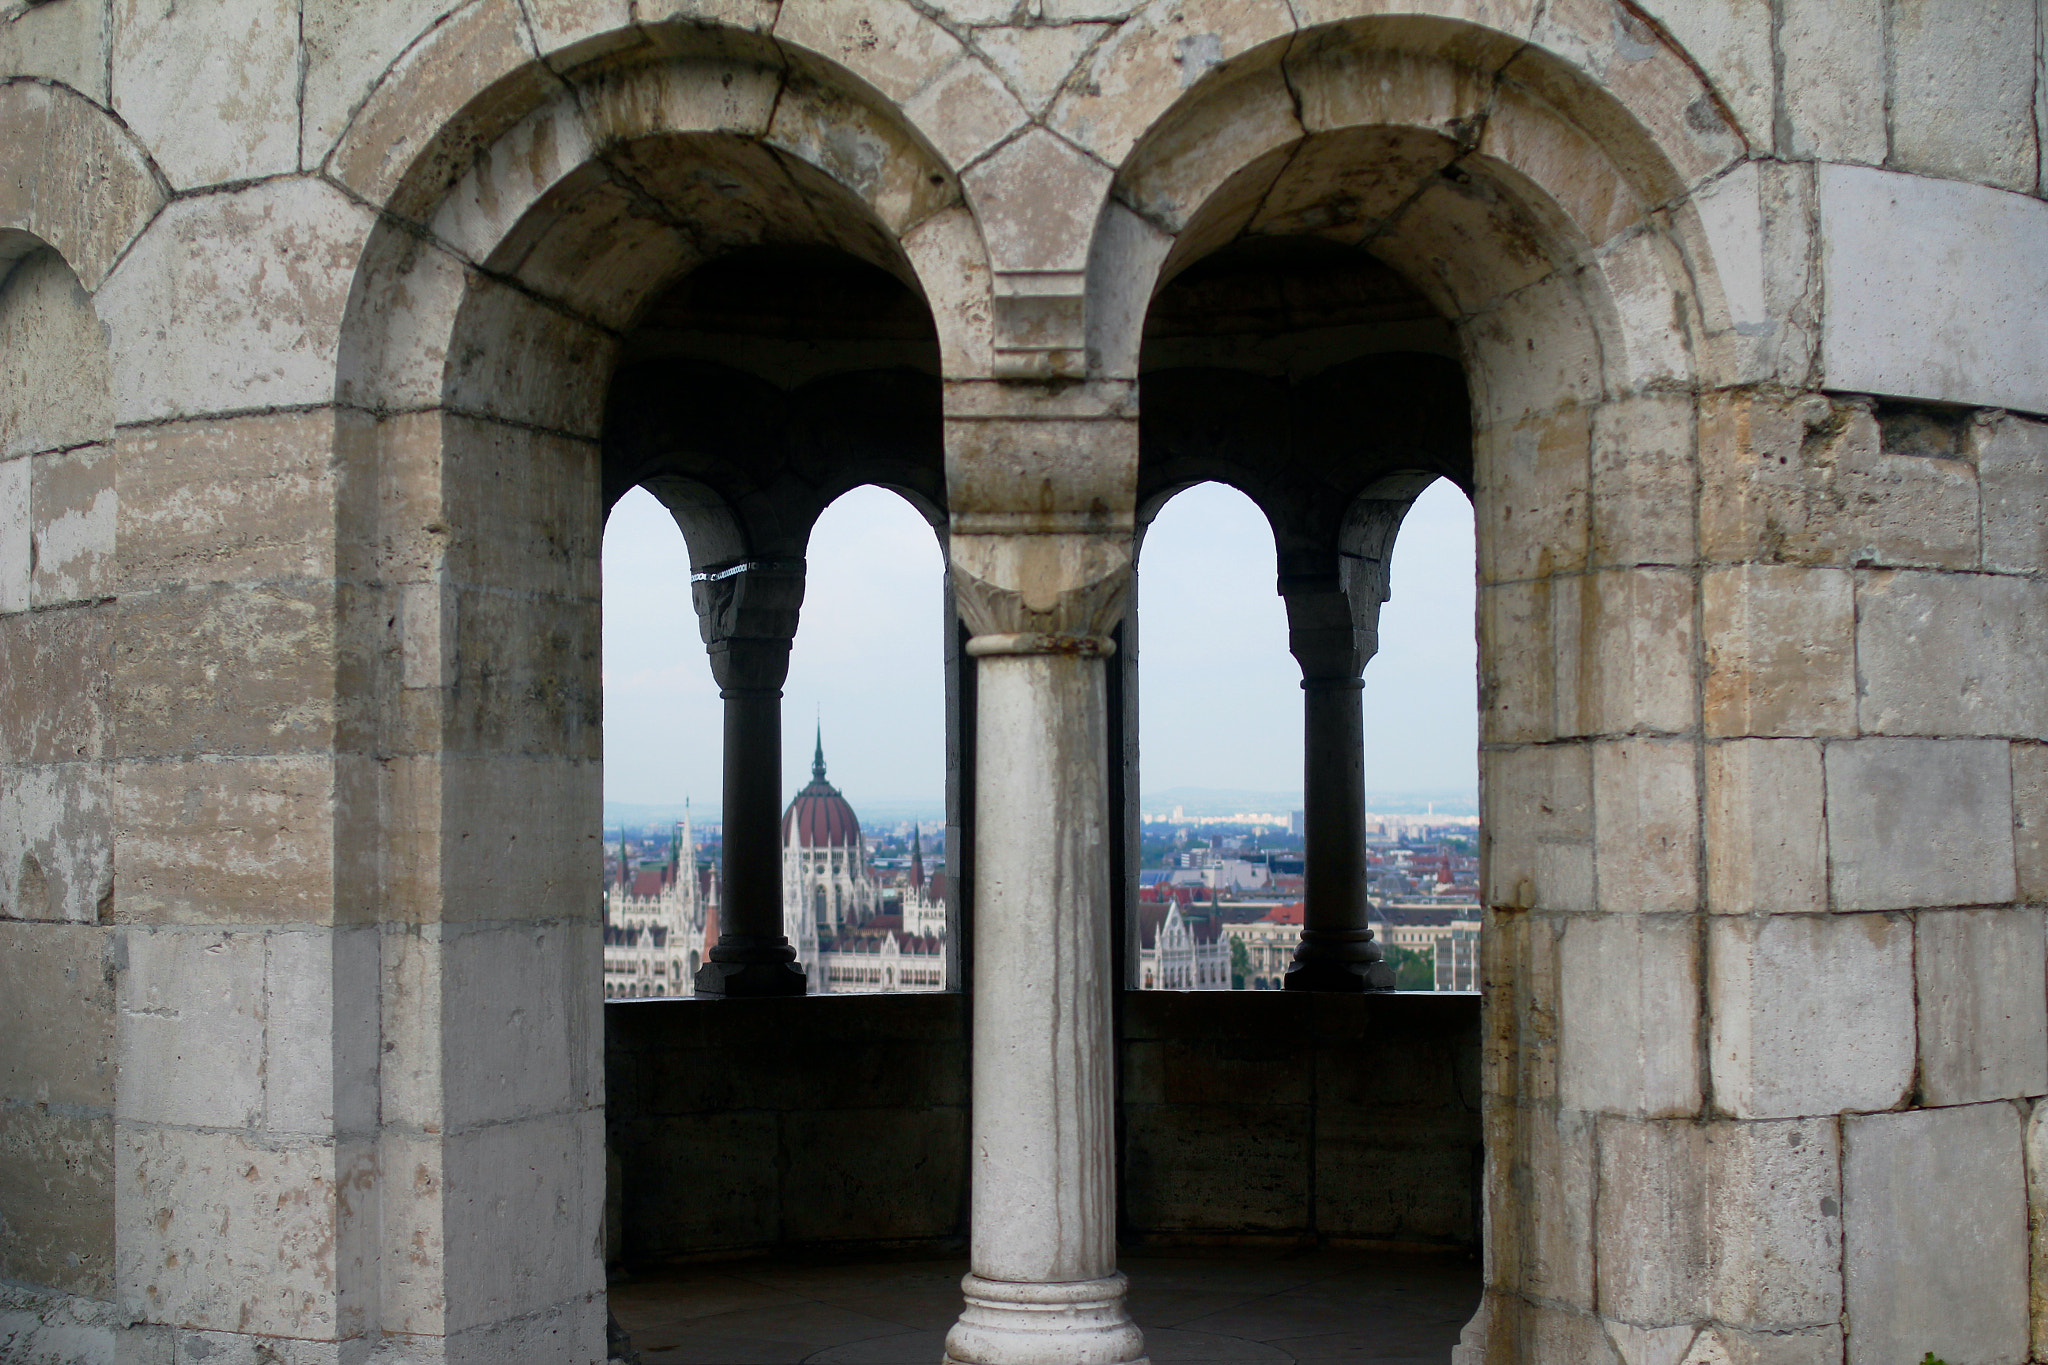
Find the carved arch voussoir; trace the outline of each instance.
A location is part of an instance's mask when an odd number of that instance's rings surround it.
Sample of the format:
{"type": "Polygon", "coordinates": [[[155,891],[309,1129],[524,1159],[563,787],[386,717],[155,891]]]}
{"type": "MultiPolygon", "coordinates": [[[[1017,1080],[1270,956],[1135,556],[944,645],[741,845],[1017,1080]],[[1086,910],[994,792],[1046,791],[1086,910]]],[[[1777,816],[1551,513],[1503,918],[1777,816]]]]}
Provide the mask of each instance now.
{"type": "Polygon", "coordinates": [[[66,87],[25,80],[0,83],[0,267],[43,243],[59,253],[87,291],[94,291],[167,200],[167,188],[144,150],[128,130],[96,104],[66,87]]]}

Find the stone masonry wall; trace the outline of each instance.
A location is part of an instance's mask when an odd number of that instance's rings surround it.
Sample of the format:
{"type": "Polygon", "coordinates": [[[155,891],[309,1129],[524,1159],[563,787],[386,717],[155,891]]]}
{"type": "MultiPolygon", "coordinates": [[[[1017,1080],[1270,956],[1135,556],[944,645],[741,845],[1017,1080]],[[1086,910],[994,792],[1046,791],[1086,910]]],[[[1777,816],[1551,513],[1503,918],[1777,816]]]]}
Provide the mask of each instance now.
{"type": "MultiPolygon", "coordinates": [[[[592,1361],[602,1349],[603,1076],[594,900],[601,713],[595,630],[604,397],[623,336],[654,291],[704,258],[761,242],[835,248],[915,283],[940,338],[952,582],[966,628],[1004,650],[1104,635],[1128,597],[1145,312],[1161,278],[1230,243],[1308,235],[1372,251],[1440,313],[1472,395],[1488,911],[1482,1072],[1489,1296],[1464,1353],[1488,1362],[2011,1362],[2048,1359],[2048,835],[2048,693],[2038,659],[2048,570],[2048,279],[2043,0],[677,0],[14,0],[0,5],[0,1271],[0,1352],[35,1361],[265,1352],[296,1361],[592,1361]]],[[[1002,893],[1049,913],[1087,965],[1106,900],[1099,863],[1098,665],[997,662],[977,662],[1015,715],[1070,719],[1069,750],[985,734],[976,868],[1019,867],[1002,893]]],[[[1069,1188],[1091,1278],[1107,1213],[1069,1188]]],[[[1099,1066],[1086,1140],[1102,1148],[1099,1066]]]]}

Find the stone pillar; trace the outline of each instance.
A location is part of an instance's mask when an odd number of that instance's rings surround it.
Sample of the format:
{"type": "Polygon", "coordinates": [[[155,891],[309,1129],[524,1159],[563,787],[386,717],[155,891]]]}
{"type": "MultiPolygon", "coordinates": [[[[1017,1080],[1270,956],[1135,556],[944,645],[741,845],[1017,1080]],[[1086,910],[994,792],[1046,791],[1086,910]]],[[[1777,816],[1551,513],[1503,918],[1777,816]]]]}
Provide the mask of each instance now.
{"type": "Polygon", "coordinates": [[[947,1361],[957,1365],[1118,1365],[1143,1359],[1142,1335],[1124,1310],[1125,1279],[1115,1268],[1114,1119],[1111,1016],[1108,770],[1105,660],[1114,652],[1109,633],[1129,592],[1129,527],[1098,534],[972,534],[956,519],[952,548],[955,581],[977,671],[976,941],[973,1004],[971,1272],[964,1281],[966,1308],[947,1338],[947,1361]]]}
{"type": "Polygon", "coordinates": [[[694,980],[700,997],[749,997],[802,995],[807,989],[806,974],[784,932],[779,827],[781,812],[780,702],[804,588],[803,562],[762,560],[693,575],[693,597],[714,675],[724,700],[723,808],[721,934],[694,980]]]}
{"type": "Polygon", "coordinates": [[[1284,980],[1285,989],[1348,992],[1394,989],[1394,977],[1370,928],[1365,837],[1362,671],[1376,649],[1376,617],[1386,591],[1364,573],[1283,576],[1280,585],[1289,616],[1290,647],[1303,671],[1306,841],[1304,926],[1299,947],[1284,980]]]}

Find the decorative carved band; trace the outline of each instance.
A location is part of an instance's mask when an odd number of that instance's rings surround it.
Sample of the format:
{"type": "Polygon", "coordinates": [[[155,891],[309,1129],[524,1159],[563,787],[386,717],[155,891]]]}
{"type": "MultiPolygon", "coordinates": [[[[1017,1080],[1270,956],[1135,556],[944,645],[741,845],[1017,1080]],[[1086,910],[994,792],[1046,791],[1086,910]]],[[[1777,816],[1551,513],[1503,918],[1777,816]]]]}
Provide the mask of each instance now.
{"type": "Polygon", "coordinates": [[[967,654],[974,657],[1017,655],[1068,655],[1087,658],[1107,658],[1115,653],[1115,641],[1110,636],[1025,632],[976,635],[966,645],[967,654]]]}

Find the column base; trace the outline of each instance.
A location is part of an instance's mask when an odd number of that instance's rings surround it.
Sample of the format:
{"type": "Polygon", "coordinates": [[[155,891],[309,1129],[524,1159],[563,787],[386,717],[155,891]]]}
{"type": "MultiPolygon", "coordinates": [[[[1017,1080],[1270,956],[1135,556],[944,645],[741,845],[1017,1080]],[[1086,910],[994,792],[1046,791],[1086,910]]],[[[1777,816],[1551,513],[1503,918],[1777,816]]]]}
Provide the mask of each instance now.
{"type": "Polygon", "coordinates": [[[962,1279],[966,1308],[947,1336],[944,1365],[1150,1365],[1144,1353],[1142,1333],[1125,1312],[1126,1277],[1119,1273],[1089,1281],[1040,1283],[993,1281],[971,1273],[962,1279]]]}
{"type": "Polygon", "coordinates": [[[1283,989],[1290,991],[1314,991],[1336,993],[1390,992],[1396,989],[1395,971],[1384,962],[1335,962],[1310,960],[1294,962],[1283,977],[1283,989]]]}
{"type": "Polygon", "coordinates": [[[724,962],[713,960],[700,965],[694,980],[695,995],[701,998],[757,998],[801,996],[808,992],[808,977],[802,964],[793,961],[773,962],[724,962]]]}

